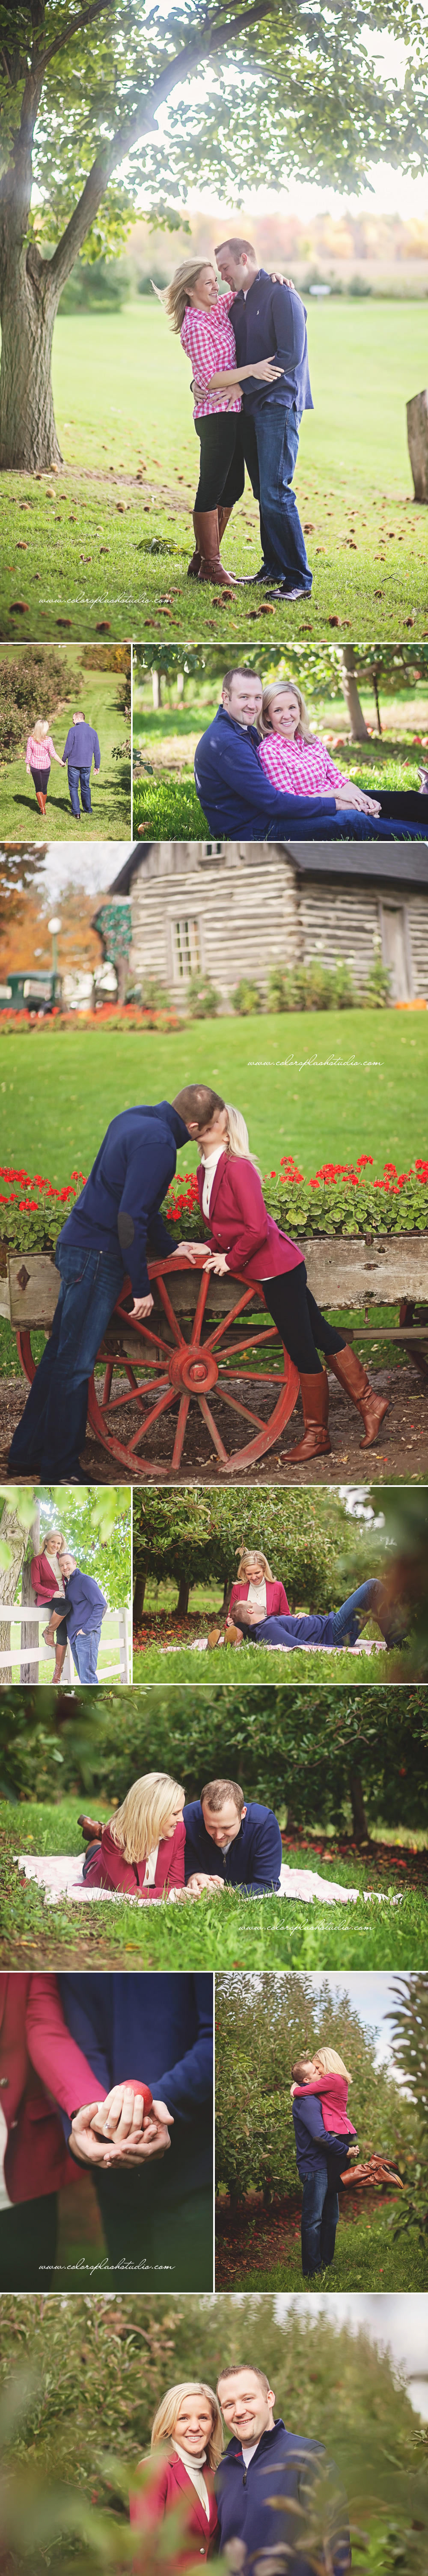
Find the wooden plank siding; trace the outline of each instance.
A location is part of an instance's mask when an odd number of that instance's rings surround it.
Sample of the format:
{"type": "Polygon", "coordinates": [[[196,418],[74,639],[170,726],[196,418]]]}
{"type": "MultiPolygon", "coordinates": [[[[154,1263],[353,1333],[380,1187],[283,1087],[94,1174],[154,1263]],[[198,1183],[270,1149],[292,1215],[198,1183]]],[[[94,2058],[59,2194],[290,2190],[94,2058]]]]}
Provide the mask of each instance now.
{"type": "Polygon", "coordinates": [[[152,845],[131,882],[132,929],[131,972],[139,980],[155,974],[166,986],[176,1002],[185,1007],[187,979],[196,962],[218,990],[226,1007],[242,974],[251,977],[266,993],[271,966],[310,962],[316,956],[333,966],[337,957],[351,962],[358,989],[364,989],[373,959],[373,942],[378,937],[387,964],[389,960],[388,935],[390,914],[398,920],[403,956],[403,994],[410,999],[428,999],[428,893],[410,886],[367,879],[359,885],[344,873],[343,879],[302,875],[291,855],[259,843],[168,843],[152,845]]]}

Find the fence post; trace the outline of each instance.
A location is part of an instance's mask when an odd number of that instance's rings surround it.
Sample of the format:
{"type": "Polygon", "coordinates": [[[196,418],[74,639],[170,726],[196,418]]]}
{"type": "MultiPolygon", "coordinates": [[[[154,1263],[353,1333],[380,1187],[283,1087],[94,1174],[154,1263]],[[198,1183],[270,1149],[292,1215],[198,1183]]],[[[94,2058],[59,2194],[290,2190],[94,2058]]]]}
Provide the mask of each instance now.
{"type": "MultiPolygon", "coordinates": [[[[40,1641],[40,1625],[29,1619],[21,1623],[21,1652],[20,1679],[21,1685],[39,1684],[39,1660],[30,1666],[25,1660],[25,1649],[38,1648],[40,1641]]],[[[31,1558],[38,1554],[40,1546],[40,1502],[37,1501],[29,1535],[31,1550],[31,1557],[26,1556],[22,1567],[21,1588],[21,1605],[35,1606],[35,1597],[31,1577],[31,1558]]],[[[47,1622],[50,1613],[47,1608],[47,1622]]]]}
{"type": "Polygon", "coordinates": [[[126,1686],[129,1682],[130,1677],[129,1662],[129,1617],[128,1608],[119,1610],[118,1616],[119,1624],[120,1679],[121,1683],[126,1686]]]}

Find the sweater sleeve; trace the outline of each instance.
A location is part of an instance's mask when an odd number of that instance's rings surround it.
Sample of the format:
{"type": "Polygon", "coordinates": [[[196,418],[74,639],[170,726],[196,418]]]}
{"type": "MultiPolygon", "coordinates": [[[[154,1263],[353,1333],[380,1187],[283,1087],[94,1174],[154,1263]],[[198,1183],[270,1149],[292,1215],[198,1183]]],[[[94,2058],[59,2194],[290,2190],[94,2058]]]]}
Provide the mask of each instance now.
{"type": "Polygon", "coordinates": [[[279,1890],[282,1858],[282,1842],[280,1828],[273,1811],[267,1810],[263,1821],[254,1827],[255,1845],[253,1859],[253,1873],[250,1879],[242,1884],[242,1893],[251,1896],[259,1896],[279,1890]]]}
{"type": "Polygon", "coordinates": [[[94,762],[95,768],[99,770],[101,760],[99,740],[96,731],[94,731],[93,738],[94,762]]]}
{"type": "Polygon", "coordinates": [[[67,2029],[55,1975],[32,1976],[26,2015],[26,2030],[28,2050],[32,2063],[47,2088],[59,2105],[68,2114],[67,2129],[72,2113],[97,2097],[104,2098],[108,2085],[96,2078],[87,2059],[67,2029]]]}
{"type": "Polygon", "coordinates": [[[141,1142],[133,1146],[129,1155],[117,1220],[118,1237],[125,1267],[129,1274],[135,1297],[147,1295],[150,1290],[147,1266],[147,1236],[156,1253],[171,1252],[172,1246],[159,1213],[171,1176],[171,1147],[163,1146],[160,1135],[156,1147],[156,1187],[151,1194],[149,1174],[145,1175],[145,1160],[142,1155],[141,1142]]]}
{"type": "Polygon", "coordinates": [[[278,1588],[280,1597],[278,1605],[278,1610],[277,1615],[289,1615],[289,1606],[287,1596],[283,1584],[279,1583],[278,1588]]]}

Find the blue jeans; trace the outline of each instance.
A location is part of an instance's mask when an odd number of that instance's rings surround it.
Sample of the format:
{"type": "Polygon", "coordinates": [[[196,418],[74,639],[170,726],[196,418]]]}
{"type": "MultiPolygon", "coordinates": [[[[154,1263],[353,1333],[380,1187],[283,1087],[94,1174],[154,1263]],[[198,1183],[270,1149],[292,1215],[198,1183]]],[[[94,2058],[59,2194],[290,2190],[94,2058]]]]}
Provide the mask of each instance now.
{"type": "Polygon", "coordinates": [[[301,2178],[303,2182],[303,2195],[301,2219],[302,2271],[305,2277],[320,2271],[323,2267],[331,2264],[334,2256],[336,2230],[339,2217],[339,2204],[337,2190],[329,2186],[327,2160],[323,2158],[316,2170],[306,2172],[300,2167],[301,2178]]]}
{"type": "Polygon", "coordinates": [[[97,1662],[101,1631],[101,1621],[98,1626],[82,1634],[77,1634],[75,1638],[70,1640],[74,1664],[80,1681],[84,1685],[98,1683],[97,1662]]]}
{"type": "Polygon", "coordinates": [[[341,1606],[332,1619],[334,1635],[333,1640],[335,1646],[354,1645],[359,1637],[361,1627],[370,1614],[377,1618],[381,1625],[381,1614],[385,1612],[386,1596],[384,1585],[374,1580],[368,1580],[357,1589],[341,1606]]]}
{"type": "Polygon", "coordinates": [[[297,585],[309,596],[312,588],[312,575],[308,563],[304,538],[294,493],[291,487],[299,447],[299,425],[296,405],[285,406],[279,402],[270,400],[258,404],[255,414],[243,413],[241,426],[244,453],[253,488],[260,505],[260,532],[266,571],[274,572],[291,588],[297,585]]]}
{"type": "Polygon", "coordinates": [[[79,1475],[79,1456],[85,1442],[88,1388],[99,1347],[124,1280],[124,1269],[120,1254],[66,1247],[59,1238],[55,1259],[61,1274],[61,1287],[51,1334],[35,1376],[21,1420],[14,1433],[9,1457],[12,1468],[39,1466],[43,1482],[66,1480],[79,1475]]]}
{"type": "MultiPolygon", "coordinates": [[[[341,809],[325,819],[314,817],[313,821],[307,817],[298,819],[298,800],[296,800],[296,816],[288,815],[281,825],[272,820],[266,827],[264,838],[282,845],[301,840],[307,843],[337,840],[352,841],[363,839],[371,842],[383,837],[392,844],[397,840],[413,840],[426,841],[426,829],[385,817],[366,814],[357,809],[341,809]]],[[[252,837],[259,838],[261,827],[258,826],[252,837]]]]}
{"type": "Polygon", "coordinates": [[[79,779],[80,781],[81,800],[83,812],[92,812],[90,786],[90,767],[79,767],[68,762],[68,782],[73,816],[77,818],[80,813],[79,800],[79,779]]]}

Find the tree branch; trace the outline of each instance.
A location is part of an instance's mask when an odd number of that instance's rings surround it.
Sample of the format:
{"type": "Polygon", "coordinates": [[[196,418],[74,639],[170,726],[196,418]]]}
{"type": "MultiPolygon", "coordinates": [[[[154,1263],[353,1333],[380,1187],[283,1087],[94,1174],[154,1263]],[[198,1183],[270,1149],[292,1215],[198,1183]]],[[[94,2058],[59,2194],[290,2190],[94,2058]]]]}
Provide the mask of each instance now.
{"type": "Polygon", "coordinates": [[[95,19],[110,10],[110,14],[115,15],[115,0],[91,0],[91,5],[81,12],[78,18],[71,22],[69,35],[58,36],[45,54],[44,61],[44,69],[46,70],[57,51],[64,51],[64,47],[71,42],[71,38],[80,33],[95,19]]]}
{"type": "Polygon", "coordinates": [[[118,162],[133,149],[145,132],[149,133],[154,129],[156,111],[174,87],[199,70],[202,61],[225,49],[235,35],[247,30],[249,25],[255,26],[271,14],[273,0],[253,0],[253,6],[237,17],[235,24],[224,17],[218,28],[208,25],[199,42],[185,47],[164,69],[134,114],[118,127],[115,135],[95,161],[78,204],[49,264],[49,278],[62,286],[68,276],[86,236],[109,179],[118,162]]]}

